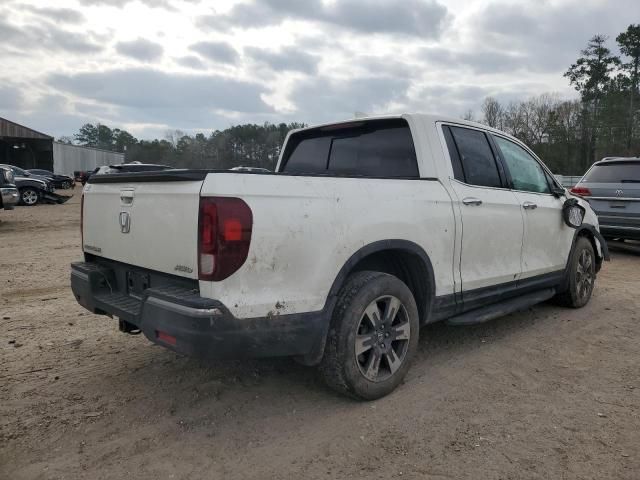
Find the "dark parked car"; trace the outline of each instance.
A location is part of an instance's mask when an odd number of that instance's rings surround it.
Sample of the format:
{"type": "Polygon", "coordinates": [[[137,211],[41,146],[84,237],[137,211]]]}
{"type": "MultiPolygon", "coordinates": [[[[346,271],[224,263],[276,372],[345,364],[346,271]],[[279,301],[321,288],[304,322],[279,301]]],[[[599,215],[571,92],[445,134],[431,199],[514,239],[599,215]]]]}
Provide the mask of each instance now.
{"type": "Polygon", "coordinates": [[[0,164],[0,168],[5,168],[11,170],[15,178],[14,183],[18,190],[20,196],[19,203],[23,205],[32,206],[37,204],[44,200],[53,203],[64,203],[72,196],[64,196],[55,194],[53,183],[43,176],[33,174],[19,167],[11,165],[0,164]]]}
{"type": "Polygon", "coordinates": [[[640,158],[607,158],[593,164],[571,192],[582,196],[588,200],[598,217],[601,232],[606,238],[635,239],[640,239],[640,158]]]}
{"type": "Polygon", "coordinates": [[[14,182],[14,176],[12,170],[8,168],[0,167],[0,209],[11,210],[19,202],[19,194],[14,182]]]}
{"type": "Polygon", "coordinates": [[[50,171],[41,169],[30,169],[26,171],[30,172],[29,173],[47,178],[51,181],[56,189],[67,189],[72,188],[75,184],[74,178],[64,175],[56,174],[50,171]]]}
{"type": "Polygon", "coordinates": [[[45,176],[40,175],[31,173],[28,171],[14,165],[2,164],[0,166],[5,168],[9,168],[13,171],[15,178],[28,178],[37,180],[41,180],[47,184],[47,188],[43,189],[46,191],[52,191],[54,188],[53,182],[49,181],[51,180],[45,176]]]}

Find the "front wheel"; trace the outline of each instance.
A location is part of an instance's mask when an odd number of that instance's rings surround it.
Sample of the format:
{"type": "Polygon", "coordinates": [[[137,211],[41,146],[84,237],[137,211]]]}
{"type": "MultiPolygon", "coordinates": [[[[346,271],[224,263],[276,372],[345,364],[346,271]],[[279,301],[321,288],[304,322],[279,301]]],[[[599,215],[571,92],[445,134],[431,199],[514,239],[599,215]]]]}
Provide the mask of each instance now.
{"type": "Polygon", "coordinates": [[[33,188],[28,187],[20,190],[20,199],[23,204],[27,206],[32,206],[37,204],[40,198],[38,190],[33,188]]]}
{"type": "Polygon", "coordinates": [[[596,260],[593,247],[588,238],[580,236],[577,240],[569,263],[568,280],[568,289],[557,297],[558,302],[562,305],[574,308],[578,308],[582,307],[588,303],[590,299],[595,285],[596,273],[596,260]]]}
{"type": "Polygon", "coordinates": [[[320,370],[327,384],[335,390],[359,399],[372,400],[388,395],[401,383],[417,350],[419,327],[418,312],[414,298],[408,287],[396,277],[384,273],[367,271],[356,273],[349,278],[341,291],[335,308],[323,358],[320,365],[320,370]]]}

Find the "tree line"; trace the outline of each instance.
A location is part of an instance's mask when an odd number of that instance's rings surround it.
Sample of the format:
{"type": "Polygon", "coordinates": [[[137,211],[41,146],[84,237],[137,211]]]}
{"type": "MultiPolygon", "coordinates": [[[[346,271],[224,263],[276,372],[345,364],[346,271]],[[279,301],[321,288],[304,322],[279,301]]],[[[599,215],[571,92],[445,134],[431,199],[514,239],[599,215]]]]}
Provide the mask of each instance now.
{"type": "Polygon", "coordinates": [[[616,40],[620,55],[614,55],[607,46],[608,38],[601,34],[592,37],[576,62],[571,65],[564,75],[579,94],[579,99],[573,100],[562,99],[553,94],[545,94],[522,101],[503,104],[491,97],[486,98],[482,106],[482,122],[490,126],[507,132],[520,139],[532,148],[554,172],[580,176],[595,161],[607,156],[640,156],[640,96],[639,92],[640,58],[640,25],[630,25],[627,30],[617,36],[616,40]]]}
{"type": "MultiPolygon", "coordinates": [[[[563,74],[580,95],[578,99],[570,100],[548,93],[524,100],[502,103],[493,97],[487,97],[482,104],[480,121],[515,136],[532,148],[554,172],[569,175],[582,175],[594,161],[607,156],[640,156],[640,25],[631,25],[615,38],[620,55],[614,55],[607,45],[608,37],[601,35],[593,35],[577,60],[563,74]]],[[[164,139],[139,140],[124,130],[103,125],[85,124],[73,138],[65,137],[61,141],[126,153],[126,160],[147,163],[159,163],[189,168],[229,168],[241,165],[274,169],[281,146],[289,130],[304,127],[302,123],[277,124],[265,123],[239,125],[213,132],[207,136],[201,132],[191,136],[179,130],[167,132],[164,139]]],[[[464,114],[465,119],[474,119],[473,111],[464,114]]]]}
{"type": "Polygon", "coordinates": [[[201,132],[191,136],[179,130],[170,131],[165,134],[165,138],[152,140],[139,140],[126,131],[100,124],[85,124],[73,138],[64,137],[60,141],[125,153],[127,162],[138,161],[144,163],[157,163],[186,168],[203,168],[226,169],[241,165],[274,169],[283,143],[289,130],[305,127],[304,123],[288,123],[277,124],[265,123],[261,125],[249,124],[233,126],[224,130],[216,130],[207,136],[201,132]]]}

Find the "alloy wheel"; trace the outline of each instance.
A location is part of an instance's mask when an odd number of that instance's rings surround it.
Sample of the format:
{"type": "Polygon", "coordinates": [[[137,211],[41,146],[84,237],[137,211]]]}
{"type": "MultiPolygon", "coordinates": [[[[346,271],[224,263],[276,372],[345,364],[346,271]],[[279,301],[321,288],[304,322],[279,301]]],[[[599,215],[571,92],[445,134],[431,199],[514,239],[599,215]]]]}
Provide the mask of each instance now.
{"type": "Polygon", "coordinates": [[[578,261],[576,275],[576,291],[577,297],[581,300],[587,298],[590,294],[593,288],[595,276],[593,256],[588,250],[585,249],[581,251],[578,261]]]}
{"type": "Polygon", "coordinates": [[[360,318],[356,334],[355,345],[355,354],[358,367],[363,376],[372,382],[381,382],[392,376],[404,362],[408,349],[411,330],[407,310],[400,300],[394,296],[383,296],[376,299],[369,304],[360,318]]]}
{"type": "Polygon", "coordinates": [[[34,205],[37,203],[38,199],[38,194],[35,190],[29,189],[22,191],[22,200],[25,204],[26,205],[34,205]]]}

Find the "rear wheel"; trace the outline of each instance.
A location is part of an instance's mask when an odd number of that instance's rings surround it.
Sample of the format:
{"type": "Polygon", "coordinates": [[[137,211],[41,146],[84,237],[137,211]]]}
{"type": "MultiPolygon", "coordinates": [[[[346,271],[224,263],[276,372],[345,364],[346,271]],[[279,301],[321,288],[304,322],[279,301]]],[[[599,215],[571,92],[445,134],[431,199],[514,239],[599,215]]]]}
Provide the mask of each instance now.
{"type": "Polygon", "coordinates": [[[407,286],[394,276],[379,272],[358,272],[350,277],[338,297],[323,358],[320,365],[320,370],[325,380],[330,387],[340,392],[360,399],[373,400],[387,395],[399,385],[406,374],[417,349],[419,328],[418,313],[414,298],[407,286]]]}
{"type": "Polygon", "coordinates": [[[64,181],[62,184],[62,189],[70,189],[71,187],[71,182],[69,181],[64,181]]]}
{"type": "Polygon", "coordinates": [[[595,283],[596,275],[596,260],[593,247],[589,239],[584,237],[579,237],[576,242],[569,264],[569,273],[568,289],[557,297],[558,302],[563,305],[574,308],[578,308],[582,307],[588,303],[591,297],[595,283]]]}
{"type": "Polygon", "coordinates": [[[23,204],[27,206],[32,206],[37,204],[40,198],[39,191],[33,188],[28,187],[20,190],[20,199],[23,204]]]}

